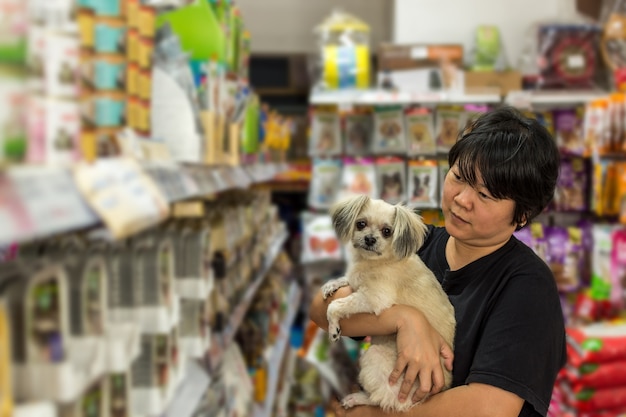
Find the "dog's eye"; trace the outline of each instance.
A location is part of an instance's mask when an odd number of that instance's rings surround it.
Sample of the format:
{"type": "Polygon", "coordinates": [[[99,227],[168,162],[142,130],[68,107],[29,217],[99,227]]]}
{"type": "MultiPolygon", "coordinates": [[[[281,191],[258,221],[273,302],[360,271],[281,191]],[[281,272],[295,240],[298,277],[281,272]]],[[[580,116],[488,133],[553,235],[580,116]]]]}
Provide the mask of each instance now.
{"type": "Polygon", "coordinates": [[[383,237],[387,238],[391,236],[392,235],[392,231],[391,228],[386,227],[382,229],[382,233],[383,237]]]}
{"type": "Polygon", "coordinates": [[[364,229],[366,226],[366,222],[364,221],[357,221],[356,224],[357,229],[360,230],[364,229]]]}

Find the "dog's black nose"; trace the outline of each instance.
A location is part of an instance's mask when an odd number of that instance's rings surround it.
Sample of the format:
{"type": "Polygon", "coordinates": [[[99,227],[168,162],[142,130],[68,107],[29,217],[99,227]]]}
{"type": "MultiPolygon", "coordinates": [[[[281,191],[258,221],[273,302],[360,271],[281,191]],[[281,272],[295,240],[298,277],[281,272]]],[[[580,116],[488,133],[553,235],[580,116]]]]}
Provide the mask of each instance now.
{"type": "Polygon", "coordinates": [[[366,245],[371,246],[373,246],[376,242],[376,238],[370,235],[366,236],[364,238],[366,245]]]}

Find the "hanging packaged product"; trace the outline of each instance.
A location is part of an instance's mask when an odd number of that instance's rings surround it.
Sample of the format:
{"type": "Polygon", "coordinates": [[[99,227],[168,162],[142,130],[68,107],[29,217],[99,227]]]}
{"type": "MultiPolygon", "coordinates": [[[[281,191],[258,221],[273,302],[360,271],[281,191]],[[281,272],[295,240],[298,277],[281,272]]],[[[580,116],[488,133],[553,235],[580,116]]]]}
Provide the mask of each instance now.
{"type": "Polygon", "coordinates": [[[27,142],[26,138],[27,130],[27,118],[28,116],[26,104],[28,100],[25,79],[19,74],[3,74],[0,68],[0,103],[5,103],[0,108],[0,165],[9,162],[22,162],[26,156],[27,148],[27,142]]]}
{"type": "Polygon", "coordinates": [[[377,188],[379,192],[379,198],[391,204],[398,204],[406,201],[406,168],[404,160],[398,157],[378,157],[376,160],[376,166],[377,188]]]}
{"type": "Polygon", "coordinates": [[[438,192],[439,188],[438,173],[438,165],[436,160],[408,160],[407,191],[407,195],[408,205],[415,208],[435,208],[439,206],[438,192]]]}
{"type": "Polygon", "coordinates": [[[408,140],[408,155],[412,156],[423,155],[429,155],[436,154],[437,150],[434,131],[434,122],[435,116],[432,109],[423,107],[415,107],[407,110],[405,114],[406,133],[408,140]]]}
{"type": "Polygon", "coordinates": [[[374,112],[374,135],[372,145],[372,153],[378,155],[401,154],[406,154],[407,148],[403,108],[399,107],[377,107],[374,112]]]}
{"type": "Polygon", "coordinates": [[[344,136],[343,140],[345,145],[345,154],[348,156],[362,156],[367,155],[371,152],[373,123],[371,111],[363,109],[356,109],[346,113],[343,118],[343,128],[344,136]]]}
{"type": "Polygon", "coordinates": [[[339,199],[341,199],[356,195],[366,195],[374,199],[379,197],[377,186],[375,163],[374,159],[367,157],[362,158],[343,158],[343,165],[341,187],[339,199]]]}
{"type": "Polygon", "coordinates": [[[27,6],[23,0],[0,0],[0,10],[2,10],[3,17],[0,21],[0,34],[3,34],[0,38],[0,63],[23,64],[26,58],[27,32],[27,6]]]}
{"type": "Polygon", "coordinates": [[[340,11],[335,11],[314,29],[317,35],[320,52],[321,77],[319,81],[320,87],[324,89],[369,88],[370,84],[370,29],[368,25],[354,16],[340,11]]]}
{"type": "Polygon", "coordinates": [[[337,200],[341,185],[342,166],[340,159],[326,159],[314,158],[312,169],[311,184],[309,188],[308,201],[308,206],[314,209],[323,210],[328,210],[331,206],[337,200]]]}
{"type": "Polygon", "coordinates": [[[464,129],[467,121],[467,115],[462,106],[438,106],[436,114],[436,123],[435,130],[436,134],[437,150],[445,153],[449,151],[452,146],[456,143],[458,136],[461,130],[464,129]]]}
{"type": "Polygon", "coordinates": [[[339,114],[336,109],[315,109],[311,116],[312,120],[311,135],[309,142],[309,155],[314,156],[331,156],[340,155],[342,151],[342,147],[340,123],[340,119],[339,114]]]}

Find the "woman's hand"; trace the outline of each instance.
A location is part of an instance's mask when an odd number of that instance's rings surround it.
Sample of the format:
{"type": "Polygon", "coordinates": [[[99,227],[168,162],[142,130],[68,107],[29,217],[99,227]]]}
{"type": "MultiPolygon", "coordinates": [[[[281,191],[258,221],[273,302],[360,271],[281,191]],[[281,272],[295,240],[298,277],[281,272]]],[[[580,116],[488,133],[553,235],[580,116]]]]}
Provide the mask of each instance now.
{"type": "Polygon", "coordinates": [[[394,369],[389,379],[390,384],[395,384],[404,372],[404,378],[398,397],[401,402],[406,400],[414,383],[419,377],[419,385],[411,400],[416,403],[421,400],[427,395],[433,395],[440,392],[444,385],[444,371],[441,360],[443,359],[446,368],[452,371],[453,353],[451,348],[431,325],[425,317],[419,310],[405,306],[394,306],[402,310],[396,312],[400,318],[398,323],[397,338],[398,358],[394,369]]]}

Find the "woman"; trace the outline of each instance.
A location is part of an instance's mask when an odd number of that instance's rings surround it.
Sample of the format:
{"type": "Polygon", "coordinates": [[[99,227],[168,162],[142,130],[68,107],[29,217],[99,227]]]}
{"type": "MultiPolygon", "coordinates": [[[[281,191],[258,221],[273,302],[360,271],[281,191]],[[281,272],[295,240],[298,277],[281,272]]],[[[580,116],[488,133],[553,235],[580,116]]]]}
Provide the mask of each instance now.
{"type": "MultiPolygon", "coordinates": [[[[396,333],[399,356],[390,380],[391,385],[406,371],[406,377],[400,392],[400,401],[418,401],[430,393],[430,398],[401,415],[414,416],[546,416],[556,376],[566,359],[564,322],[554,277],[547,265],[526,246],[514,237],[513,233],[526,225],[542,211],[552,199],[559,170],[560,159],[556,144],[546,129],[533,119],[526,118],[513,108],[501,107],[480,116],[461,136],[448,154],[450,169],[444,180],[441,206],[446,228],[429,227],[429,234],[418,254],[439,280],[454,306],[457,323],[454,352],[428,323],[420,312],[407,306],[395,305],[378,316],[370,314],[355,315],[341,322],[342,335],[353,337],[396,333]],[[439,359],[440,355],[446,359],[446,366],[453,371],[453,387],[442,392],[443,372],[439,359]],[[412,399],[405,398],[418,375],[420,387],[412,399]]],[[[312,302],[310,316],[317,325],[327,330],[326,307],[332,300],[350,294],[350,288],[342,288],[325,301],[319,292],[312,302]]],[[[375,407],[358,407],[348,410],[337,407],[337,416],[388,416],[375,407]]]]}

